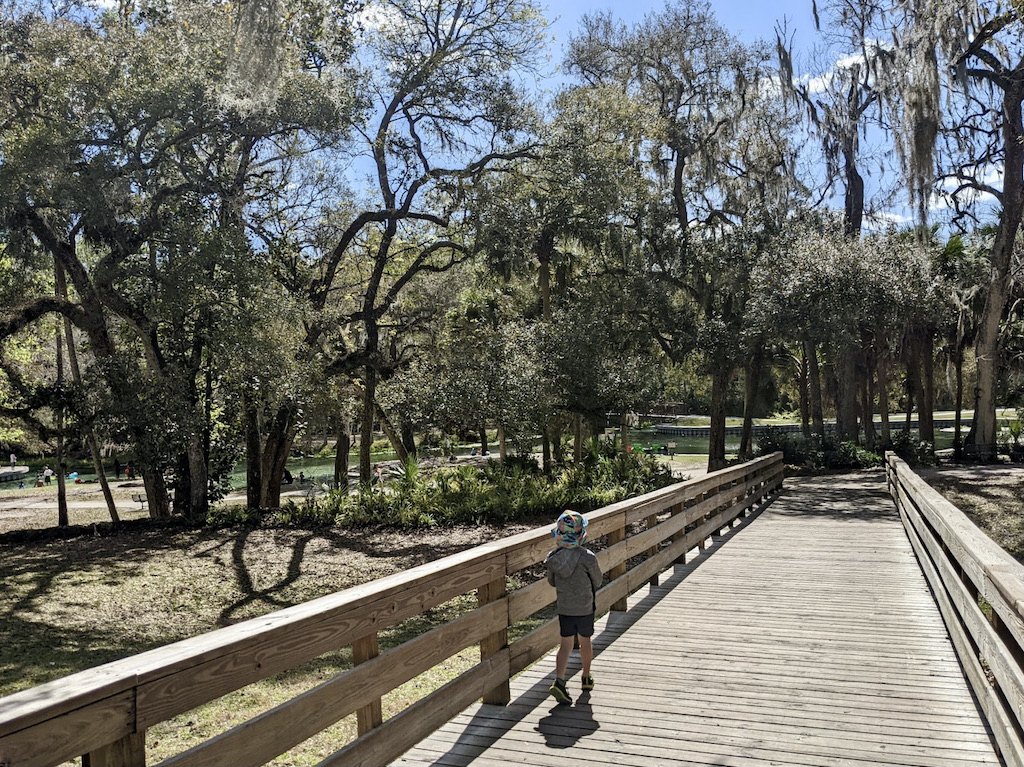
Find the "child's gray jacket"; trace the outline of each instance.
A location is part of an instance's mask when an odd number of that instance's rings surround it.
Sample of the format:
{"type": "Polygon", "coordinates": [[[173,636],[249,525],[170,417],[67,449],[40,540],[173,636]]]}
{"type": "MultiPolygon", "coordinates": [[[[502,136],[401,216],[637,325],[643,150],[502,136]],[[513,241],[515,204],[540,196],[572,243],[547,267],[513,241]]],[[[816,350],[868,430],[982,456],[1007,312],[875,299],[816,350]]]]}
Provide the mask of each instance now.
{"type": "Polygon", "coordinates": [[[595,611],[594,593],[602,584],[602,574],[596,556],[588,549],[581,547],[559,548],[550,553],[545,560],[548,582],[557,588],[557,612],[561,615],[576,616],[589,615],[595,611]]]}

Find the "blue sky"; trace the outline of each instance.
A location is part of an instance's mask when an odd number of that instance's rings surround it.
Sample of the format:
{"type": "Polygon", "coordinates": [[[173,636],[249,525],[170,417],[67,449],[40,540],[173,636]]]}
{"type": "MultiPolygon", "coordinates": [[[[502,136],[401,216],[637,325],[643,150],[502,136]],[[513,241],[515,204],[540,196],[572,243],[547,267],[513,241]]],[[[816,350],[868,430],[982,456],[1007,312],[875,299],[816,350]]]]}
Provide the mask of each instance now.
{"type": "MultiPolygon", "coordinates": [[[[712,9],[722,25],[744,42],[752,42],[759,38],[773,40],[775,21],[785,16],[790,20],[789,28],[798,32],[798,43],[803,40],[808,46],[815,34],[811,9],[811,0],[779,0],[773,1],[729,0],[713,0],[712,9]]],[[[646,13],[664,8],[665,0],[610,0],[606,2],[588,2],[584,0],[540,0],[542,5],[546,5],[548,19],[553,21],[552,30],[560,44],[576,29],[579,17],[591,10],[609,10],[618,18],[628,22],[642,18],[646,13]],[[555,16],[562,18],[555,22],[555,16]]]]}

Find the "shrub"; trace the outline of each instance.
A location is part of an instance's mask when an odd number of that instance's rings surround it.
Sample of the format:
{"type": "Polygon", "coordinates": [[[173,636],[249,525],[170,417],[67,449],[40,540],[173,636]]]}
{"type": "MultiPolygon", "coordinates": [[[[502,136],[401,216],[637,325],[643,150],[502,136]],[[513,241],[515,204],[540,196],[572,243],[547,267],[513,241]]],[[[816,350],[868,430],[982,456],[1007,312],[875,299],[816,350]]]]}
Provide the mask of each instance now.
{"type": "Polygon", "coordinates": [[[901,429],[891,432],[891,450],[910,465],[930,465],[936,463],[932,442],[921,440],[908,430],[901,429]]]}
{"type": "Polygon", "coordinates": [[[352,525],[383,524],[403,527],[479,523],[500,524],[546,516],[555,516],[569,506],[584,511],[670,484],[673,480],[670,471],[652,456],[620,453],[613,456],[590,454],[584,462],[565,465],[548,475],[541,473],[534,460],[490,461],[482,466],[442,467],[428,477],[413,466],[387,488],[363,487],[353,494],[338,492],[310,502],[320,510],[312,518],[335,518],[339,524],[352,525]]]}
{"type": "Polygon", "coordinates": [[[864,448],[854,442],[839,441],[832,435],[827,434],[820,444],[814,439],[808,440],[802,434],[784,431],[780,429],[769,427],[759,434],[758,441],[759,453],[763,455],[778,451],[783,453],[785,463],[812,469],[860,469],[881,465],[883,461],[883,457],[864,448]]]}

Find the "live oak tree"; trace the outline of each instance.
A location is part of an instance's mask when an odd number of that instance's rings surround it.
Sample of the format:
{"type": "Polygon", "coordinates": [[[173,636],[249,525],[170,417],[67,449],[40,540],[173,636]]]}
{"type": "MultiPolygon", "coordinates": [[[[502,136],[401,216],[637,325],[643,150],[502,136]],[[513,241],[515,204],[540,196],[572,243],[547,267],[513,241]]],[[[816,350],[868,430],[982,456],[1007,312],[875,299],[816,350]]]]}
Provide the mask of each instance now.
{"type": "Polygon", "coordinates": [[[1024,49],[1020,6],[985,0],[902,2],[895,3],[897,47],[903,55],[892,103],[900,138],[898,146],[910,177],[920,218],[924,219],[936,180],[944,181],[950,201],[960,216],[978,217],[979,202],[985,195],[997,202],[998,225],[989,252],[990,274],[977,327],[975,350],[977,369],[973,423],[964,448],[982,458],[994,457],[996,446],[996,399],[1000,377],[1000,328],[1011,292],[1012,272],[1024,208],[1024,49]]]}
{"type": "MultiPolygon", "coordinates": [[[[643,135],[644,110],[613,86],[595,85],[562,89],[550,102],[551,118],[541,125],[537,152],[520,162],[513,171],[494,180],[476,216],[485,248],[486,260],[494,275],[508,282],[516,276],[535,282],[535,297],[523,319],[554,327],[537,329],[541,336],[549,340],[560,332],[553,318],[568,308],[571,293],[580,282],[595,277],[612,282],[620,279],[633,246],[627,223],[644,199],[646,184],[638,160],[638,143],[643,135]]],[[[560,449],[560,434],[572,424],[577,452],[581,449],[582,419],[592,418],[588,407],[581,409],[553,399],[551,411],[540,425],[544,467],[560,449]]],[[[615,408],[623,413],[631,407],[624,404],[615,408]]]]}
{"type": "Polygon", "coordinates": [[[785,129],[789,119],[781,102],[772,98],[763,46],[743,46],[718,24],[708,4],[694,0],[677,0],[630,28],[613,20],[609,13],[584,16],[580,33],[570,41],[569,67],[584,83],[617,87],[649,113],[652,129],[636,141],[649,185],[646,206],[631,220],[644,253],[644,277],[634,282],[635,302],[661,349],[677,363],[696,351],[712,379],[712,423],[708,468],[719,468],[725,461],[725,400],[742,351],[739,342],[747,298],[750,268],[764,252],[795,189],[791,153],[785,129]]]}
{"type": "Polygon", "coordinates": [[[162,469],[176,462],[183,492],[178,499],[187,515],[204,518],[210,493],[211,434],[219,372],[232,366],[226,355],[255,321],[269,313],[255,306],[264,281],[246,235],[245,210],[257,180],[264,180],[270,158],[289,149],[289,138],[312,126],[344,124],[347,105],[304,65],[311,46],[305,28],[286,29],[291,57],[271,88],[247,88],[245,100],[238,97],[238,80],[244,73],[230,54],[237,21],[228,8],[191,1],[172,8],[156,3],[105,14],[52,19],[30,14],[11,19],[4,29],[11,50],[4,73],[14,96],[3,119],[4,222],[15,240],[31,241],[51,253],[67,274],[73,292],[65,302],[32,297],[13,308],[7,327],[18,330],[55,311],[82,330],[127,439],[136,454],[154,516],[169,513],[162,469]]]}
{"type": "Polygon", "coordinates": [[[364,401],[360,439],[360,479],[370,482],[370,454],[378,383],[403,363],[389,352],[402,346],[398,339],[409,327],[396,308],[411,283],[426,274],[447,272],[477,252],[470,219],[475,187],[488,175],[502,172],[531,148],[532,140],[523,130],[529,113],[515,79],[518,72],[530,72],[539,50],[543,24],[539,12],[528,0],[477,0],[453,3],[386,0],[366,5],[363,14],[364,35],[357,52],[362,70],[367,119],[359,128],[359,141],[349,149],[367,171],[368,188],[331,214],[337,234],[317,257],[307,299],[317,312],[328,309],[341,285],[349,298],[329,314],[330,322],[311,322],[305,344],[325,360],[325,372],[358,379],[364,401]]]}

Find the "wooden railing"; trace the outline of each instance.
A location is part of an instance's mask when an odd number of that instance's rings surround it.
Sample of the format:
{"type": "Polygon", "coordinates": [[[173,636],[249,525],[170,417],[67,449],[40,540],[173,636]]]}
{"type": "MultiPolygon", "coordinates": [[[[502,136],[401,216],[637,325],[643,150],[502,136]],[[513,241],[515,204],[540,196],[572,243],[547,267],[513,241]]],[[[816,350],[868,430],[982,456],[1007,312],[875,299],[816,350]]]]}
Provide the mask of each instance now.
{"type": "MultiPolygon", "coordinates": [[[[224,695],[346,646],[353,647],[353,667],[299,696],[167,760],[161,765],[261,765],[351,714],[357,713],[359,737],[326,759],[321,765],[382,764],[396,757],[479,698],[498,704],[509,702],[509,679],[548,652],[558,641],[558,619],[550,619],[511,644],[508,630],[554,602],[554,591],[543,578],[509,591],[509,577],[541,562],[552,547],[549,526],[487,544],[370,583],[88,670],[0,699],[0,766],[55,765],[83,754],[84,767],[146,764],[145,730],[224,695]],[[480,645],[480,663],[386,721],[382,721],[381,697],[475,643],[480,645]],[[378,632],[460,596],[475,592],[478,606],[452,620],[384,652],[379,651],[378,632]]],[[[782,484],[782,455],[776,454],[618,503],[587,514],[592,541],[603,536],[607,547],[598,552],[598,561],[610,580],[597,592],[597,611],[626,610],[626,597],[656,577],[692,549],[751,509],[782,484]]]]}
{"type": "Polygon", "coordinates": [[[1024,765],[1024,620],[1024,567],[978,529],[963,513],[915,474],[904,461],[889,452],[886,457],[888,485],[919,561],[934,594],[964,671],[984,712],[1007,765],[1024,765]]]}

